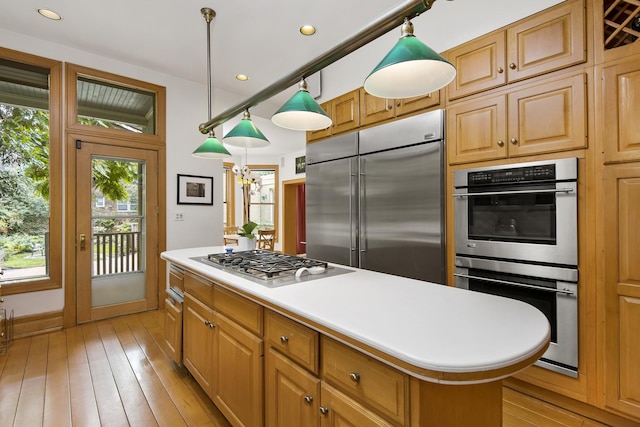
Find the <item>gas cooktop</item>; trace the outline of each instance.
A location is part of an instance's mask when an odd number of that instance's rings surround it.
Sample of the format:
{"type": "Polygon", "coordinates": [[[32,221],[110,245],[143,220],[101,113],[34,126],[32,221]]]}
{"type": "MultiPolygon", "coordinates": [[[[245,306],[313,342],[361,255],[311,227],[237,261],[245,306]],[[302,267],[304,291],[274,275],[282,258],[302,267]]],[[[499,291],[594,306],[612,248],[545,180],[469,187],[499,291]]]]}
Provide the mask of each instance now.
{"type": "Polygon", "coordinates": [[[275,287],[347,273],[353,271],[344,268],[329,266],[327,262],[290,255],[263,250],[251,250],[237,252],[210,254],[205,257],[197,257],[192,259],[220,269],[227,272],[244,277],[258,283],[271,287],[275,287]]]}

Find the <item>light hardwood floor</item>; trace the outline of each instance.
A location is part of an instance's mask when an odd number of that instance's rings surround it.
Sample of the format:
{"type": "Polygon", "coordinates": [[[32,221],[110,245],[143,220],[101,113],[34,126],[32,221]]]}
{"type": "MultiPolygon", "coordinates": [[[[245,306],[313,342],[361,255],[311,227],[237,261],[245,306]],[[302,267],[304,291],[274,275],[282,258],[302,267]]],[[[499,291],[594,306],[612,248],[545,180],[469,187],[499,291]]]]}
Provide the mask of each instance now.
{"type": "Polygon", "coordinates": [[[0,355],[0,426],[132,426],[194,426],[225,427],[230,426],[211,401],[184,368],[176,367],[163,352],[163,311],[154,311],[101,321],[42,335],[14,340],[8,351],[0,355]]]}

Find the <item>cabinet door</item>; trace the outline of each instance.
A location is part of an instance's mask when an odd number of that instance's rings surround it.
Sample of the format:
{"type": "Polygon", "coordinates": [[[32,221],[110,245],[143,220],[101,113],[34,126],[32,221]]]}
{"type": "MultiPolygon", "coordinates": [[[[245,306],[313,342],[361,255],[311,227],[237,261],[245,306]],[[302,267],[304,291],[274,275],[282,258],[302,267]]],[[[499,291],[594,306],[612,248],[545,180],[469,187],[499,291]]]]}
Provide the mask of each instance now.
{"type": "MultiPolygon", "coordinates": [[[[332,130],[332,126],[330,126],[325,129],[314,131],[307,131],[307,143],[309,143],[321,139],[331,136],[332,130]]],[[[332,117],[331,103],[332,102],[328,101],[319,105],[326,112],[329,117],[332,117]]]]}
{"type": "Polygon", "coordinates": [[[259,338],[229,319],[219,313],[215,313],[216,344],[214,350],[214,357],[215,363],[212,383],[213,387],[213,401],[227,419],[235,426],[257,427],[264,425],[263,414],[263,399],[264,391],[263,368],[263,340],[259,338]]]}
{"type": "Polygon", "coordinates": [[[604,376],[606,405],[636,418],[640,421],[640,262],[640,245],[640,228],[638,224],[638,212],[640,212],[640,162],[628,165],[605,166],[604,200],[607,211],[607,218],[604,231],[605,241],[605,284],[605,369],[604,376]]]}
{"type": "Polygon", "coordinates": [[[213,362],[212,358],[213,350],[213,331],[211,327],[211,322],[213,319],[213,313],[210,309],[186,292],[185,298],[183,318],[184,322],[184,365],[205,391],[211,396],[212,384],[212,368],[213,362]]]}
{"type": "Polygon", "coordinates": [[[584,73],[570,77],[566,77],[512,92],[508,96],[508,136],[509,143],[508,153],[510,157],[547,153],[587,147],[586,108],[586,81],[584,73]]]}
{"type": "Polygon", "coordinates": [[[391,119],[395,116],[394,99],[381,98],[374,96],[366,92],[364,88],[360,88],[360,125],[363,126],[380,122],[391,119]]]}
{"type": "Polygon", "coordinates": [[[183,322],[182,317],[182,306],[170,298],[165,298],[164,330],[168,353],[172,360],[180,366],[182,362],[182,326],[183,322]]]}
{"type": "Polygon", "coordinates": [[[320,380],[272,348],[269,348],[266,358],[266,427],[319,427],[320,423],[319,409],[320,397],[320,380]]]}
{"type": "Polygon", "coordinates": [[[448,99],[454,99],[500,86],[506,84],[505,61],[505,34],[503,30],[479,38],[450,50],[447,55],[448,59],[457,69],[456,77],[447,87],[448,99]]]}
{"type": "Polygon", "coordinates": [[[509,83],[584,62],[586,58],[585,31],[585,6],[583,0],[575,0],[525,20],[507,29],[507,40],[508,52],[507,57],[508,67],[507,72],[509,83]]]}
{"type": "Polygon", "coordinates": [[[320,409],[322,414],[321,423],[321,427],[341,427],[346,426],[369,427],[394,426],[370,411],[358,403],[322,381],[321,390],[321,405],[320,409]]]}
{"type": "Polygon", "coordinates": [[[434,107],[440,104],[440,91],[434,92],[421,96],[396,100],[395,111],[397,117],[421,110],[425,110],[428,108],[434,107]]]}
{"type": "Polygon", "coordinates": [[[469,102],[459,103],[447,109],[447,155],[449,164],[456,164],[503,158],[507,157],[507,148],[505,143],[506,135],[506,99],[505,95],[500,95],[469,102]]]}
{"type": "Polygon", "coordinates": [[[604,101],[604,125],[603,140],[606,162],[640,160],[640,56],[633,60],[604,68],[603,75],[602,97],[604,101]]]}
{"type": "Polygon", "coordinates": [[[359,117],[359,90],[355,90],[336,98],[331,101],[332,118],[333,122],[332,129],[332,134],[336,134],[341,133],[358,128],[360,124],[359,117]]]}

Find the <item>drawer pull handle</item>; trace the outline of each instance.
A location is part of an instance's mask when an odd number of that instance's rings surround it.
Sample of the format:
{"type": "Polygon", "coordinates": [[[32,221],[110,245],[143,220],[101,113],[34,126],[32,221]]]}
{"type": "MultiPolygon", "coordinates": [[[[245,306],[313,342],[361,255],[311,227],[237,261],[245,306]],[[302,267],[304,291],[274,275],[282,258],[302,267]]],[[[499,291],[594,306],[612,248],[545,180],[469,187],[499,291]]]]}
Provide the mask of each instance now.
{"type": "Polygon", "coordinates": [[[356,372],[351,372],[349,375],[349,377],[353,382],[358,383],[360,380],[360,374],[356,372]]]}
{"type": "Polygon", "coordinates": [[[329,411],[329,409],[327,407],[322,406],[319,408],[322,415],[327,415],[329,411]]]}
{"type": "Polygon", "coordinates": [[[280,337],[280,340],[282,344],[287,344],[289,340],[289,338],[288,337],[283,335],[283,336],[280,337]]]}
{"type": "Polygon", "coordinates": [[[308,396],[304,396],[304,400],[305,404],[309,405],[313,402],[313,398],[314,397],[306,395],[308,396]]]}

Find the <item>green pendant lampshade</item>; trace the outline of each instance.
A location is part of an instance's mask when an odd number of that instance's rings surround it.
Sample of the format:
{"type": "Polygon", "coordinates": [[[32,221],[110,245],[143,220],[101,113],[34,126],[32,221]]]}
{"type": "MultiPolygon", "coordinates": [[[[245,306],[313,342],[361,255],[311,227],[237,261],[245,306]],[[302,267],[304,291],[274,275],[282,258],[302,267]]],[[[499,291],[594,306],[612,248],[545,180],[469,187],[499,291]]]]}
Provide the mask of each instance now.
{"type": "Polygon", "coordinates": [[[247,109],[244,114],[244,118],[230,131],[226,135],[223,139],[223,142],[228,145],[249,148],[255,148],[267,146],[271,144],[261,131],[255,126],[251,120],[249,111],[247,109]]]}
{"type": "Polygon", "coordinates": [[[300,83],[298,92],[291,97],[272,117],[272,122],[277,125],[287,129],[303,131],[308,131],[324,129],[332,125],[332,120],[313,98],[308,92],[306,81],[303,79],[300,83]]]}
{"type": "Polygon", "coordinates": [[[383,98],[408,98],[427,94],[436,91],[450,83],[456,76],[456,68],[436,52],[418,40],[413,34],[413,24],[406,18],[402,28],[402,37],[394,47],[376,67],[365,80],[364,89],[372,95],[383,98]]]}
{"type": "Polygon", "coordinates": [[[215,136],[213,132],[211,132],[208,137],[203,144],[198,147],[192,154],[195,157],[210,159],[218,159],[225,158],[231,156],[229,152],[215,136]]]}

